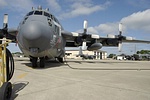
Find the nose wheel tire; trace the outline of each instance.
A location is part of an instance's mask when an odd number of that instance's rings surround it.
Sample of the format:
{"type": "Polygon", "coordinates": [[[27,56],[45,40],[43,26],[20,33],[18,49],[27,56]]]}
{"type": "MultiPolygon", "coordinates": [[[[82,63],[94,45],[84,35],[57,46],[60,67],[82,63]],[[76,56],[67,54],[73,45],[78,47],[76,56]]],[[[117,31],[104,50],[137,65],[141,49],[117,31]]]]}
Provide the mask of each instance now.
{"type": "Polygon", "coordinates": [[[43,68],[45,67],[45,58],[43,57],[41,58],[40,59],[40,67],[43,68]]]}
{"type": "Polygon", "coordinates": [[[37,67],[37,59],[38,58],[34,57],[32,59],[32,67],[35,68],[37,67]]]}
{"type": "Polygon", "coordinates": [[[10,82],[7,82],[3,83],[2,87],[0,89],[0,100],[9,100],[11,96],[12,90],[12,84],[10,82]]]}
{"type": "Polygon", "coordinates": [[[57,60],[61,63],[63,63],[63,61],[64,63],[63,58],[57,58],[57,60]]]}

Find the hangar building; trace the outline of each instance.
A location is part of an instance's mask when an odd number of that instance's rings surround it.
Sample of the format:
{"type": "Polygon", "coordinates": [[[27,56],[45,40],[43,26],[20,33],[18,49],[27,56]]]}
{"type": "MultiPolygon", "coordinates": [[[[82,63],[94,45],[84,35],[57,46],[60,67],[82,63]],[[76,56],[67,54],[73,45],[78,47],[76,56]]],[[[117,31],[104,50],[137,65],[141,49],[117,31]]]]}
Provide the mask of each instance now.
{"type": "MultiPolygon", "coordinates": [[[[86,50],[84,51],[82,51],[85,56],[93,56],[95,60],[96,59],[106,59],[107,57],[107,52],[105,51],[98,50],[94,51],[90,51],[86,50]]],[[[65,57],[67,58],[74,59],[78,59],[82,58],[78,56],[79,54],[79,50],[66,50],[66,53],[65,51],[66,56],[65,57]]]]}

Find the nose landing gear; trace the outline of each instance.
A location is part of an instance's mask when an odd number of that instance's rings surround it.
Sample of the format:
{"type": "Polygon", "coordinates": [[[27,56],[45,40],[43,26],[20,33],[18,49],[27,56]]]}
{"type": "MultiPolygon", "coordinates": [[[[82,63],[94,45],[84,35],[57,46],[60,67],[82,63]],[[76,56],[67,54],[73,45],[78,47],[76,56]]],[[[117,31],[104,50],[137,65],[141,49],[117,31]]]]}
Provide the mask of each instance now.
{"type": "MultiPolygon", "coordinates": [[[[38,59],[37,57],[31,57],[30,60],[32,64],[32,67],[35,68],[37,67],[37,63],[38,59]]],[[[40,57],[40,59],[39,57],[40,61],[39,64],[40,62],[40,67],[43,68],[45,67],[45,57],[40,57]]]]}
{"type": "Polygon", "coordinates": [[[45,67],[45,59],[46,58],[42,57],[40,59],[40,67],[43,68],[45,67]]]}
{"type": "Polygon", "coordinates": [[[37,62],[38,58],[36,57],[31,57],[33,58],[29,60],[32,62],[32,67],[35,68],[37,67],[37,62]]]}

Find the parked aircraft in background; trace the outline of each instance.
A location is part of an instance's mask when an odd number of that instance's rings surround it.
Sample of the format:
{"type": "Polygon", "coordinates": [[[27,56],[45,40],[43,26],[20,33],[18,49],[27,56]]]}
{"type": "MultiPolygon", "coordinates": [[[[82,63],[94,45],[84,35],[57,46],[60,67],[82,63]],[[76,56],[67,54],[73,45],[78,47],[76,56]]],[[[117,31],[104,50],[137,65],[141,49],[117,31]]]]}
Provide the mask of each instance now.
{"type": "Polygon", "coordinates": [[[97,57],[93,55],[83,54],[83,52],[82,47],[79,47],[79,54],[75,56],[80,57],[82,57],[82,59],[93,59],[97,57]]]}
{"type": "Polygon", "coordinates": [[[61,62],[63,62],[63,58],[65,55],[65,47],[76,47],[81,46],[85,49],[92,51],[93,50],[97,50],[101,48],[103,47],[101,46],[118,46],[120,51],[122,42],[129,42],[134,43],[132,42],[141,43],[150,43],[150,41],[140,40],[136,40],[131,37],[127,37],[122,35],[122,26],[123,25],[119,24],[119,35],[109,35],[106,37],[101,37],[98,35],[91,34],[87,34],[87,21],[84,21],[84,28],[83,33],[71,32],[64,30],[62,26],[54,15],[51,14],[48,9],[44,10],[40,5],[37,9],[33,9],[28,13],[26,15],[23,20],[24,21],[21,21],[18,27],[18,29],[8,29],[8,16],[6,13],[4,16],[4,22],[3,29],[0,30],[0,33],[1,37],[5,37],[12,40],[18,43],[19,47],[24,54],[29,57],[31,62],[32,62],[32,67],[37,67],[37,62],[39,58],[40,62],[40,67],[44,67],[45,65],[45,58],[50,58],[48,59],[56,58],[61,62]]]}

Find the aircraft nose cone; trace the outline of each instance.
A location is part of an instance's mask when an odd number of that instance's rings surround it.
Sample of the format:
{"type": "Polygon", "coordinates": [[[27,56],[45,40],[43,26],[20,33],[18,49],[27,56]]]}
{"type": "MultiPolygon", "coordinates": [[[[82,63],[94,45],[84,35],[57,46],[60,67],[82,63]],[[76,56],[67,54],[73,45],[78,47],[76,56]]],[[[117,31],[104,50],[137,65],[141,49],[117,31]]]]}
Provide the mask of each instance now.
{"type": "Polygon", "coordinates": [[[23,32],[23,37],[28,40],[35,40],[39,39],[42,35],[42,23],[40,22],[33,21],[25,25],[24,29],[23,27],[23,31],[22,34],[23,32]]]}
{"type": "Polygon", "coordinates": [[[39,52],[41,52],[47,49],[48,47],[49,49],[49,44],[52,36],[50,28],[48,27],[47,26],[44,22],[36,21],[29,21],[31,22],[26,22],[24,25],[20,26],[20,34],[17,36],[21,37],[17,39],[19,40],[22,47],[29,51],[31,47],[32,48],[38,48],[39,52]]]}

